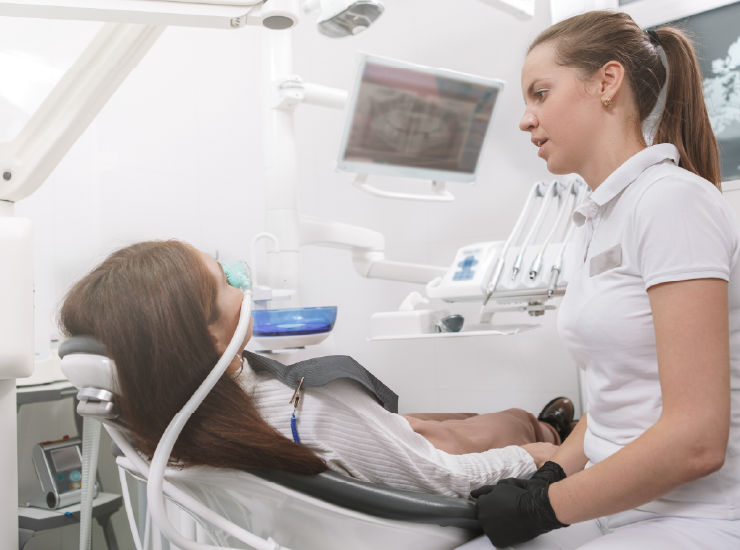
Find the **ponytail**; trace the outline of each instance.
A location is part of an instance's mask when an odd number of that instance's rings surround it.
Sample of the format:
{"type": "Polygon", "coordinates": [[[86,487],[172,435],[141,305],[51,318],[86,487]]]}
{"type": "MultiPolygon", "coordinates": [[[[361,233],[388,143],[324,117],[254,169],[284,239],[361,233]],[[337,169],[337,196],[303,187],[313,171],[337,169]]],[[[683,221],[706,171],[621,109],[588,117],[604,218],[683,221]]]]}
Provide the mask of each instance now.
{"type": "Polygon", "coordinates": [[[664,51],[669,69],[666,87],[666,103],[654,139],[655,143],[672,143],[678,148],[680,155],[680,166],[705,178],[721,190],[721,178],[718,145],[711,126],[703,95],[702,77],[692,44],[683,32],[668,26],[655,30],[660,44],[664,51]]]}

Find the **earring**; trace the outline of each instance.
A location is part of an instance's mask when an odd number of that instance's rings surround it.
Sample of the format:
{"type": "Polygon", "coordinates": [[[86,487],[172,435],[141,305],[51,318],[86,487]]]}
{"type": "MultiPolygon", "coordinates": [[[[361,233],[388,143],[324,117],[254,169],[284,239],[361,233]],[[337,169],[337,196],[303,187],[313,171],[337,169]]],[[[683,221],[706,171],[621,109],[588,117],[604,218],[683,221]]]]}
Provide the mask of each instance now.
{"type": "Polygon", "coordinates": [[[235,359],[241,360],[240,361],[240,365],[237,371],[234,375],[234,377],[238,377],[241,373],[243,371],[246,359],[244,356],[236,355],[235,354],[235,359]]]}
{"type": "Polygon", "coordinates": [[[601,100],[602,105],[606,108],[608,108],[612,105],[611,104],[612,101],[610,97],[603,97],[601,100]]]}

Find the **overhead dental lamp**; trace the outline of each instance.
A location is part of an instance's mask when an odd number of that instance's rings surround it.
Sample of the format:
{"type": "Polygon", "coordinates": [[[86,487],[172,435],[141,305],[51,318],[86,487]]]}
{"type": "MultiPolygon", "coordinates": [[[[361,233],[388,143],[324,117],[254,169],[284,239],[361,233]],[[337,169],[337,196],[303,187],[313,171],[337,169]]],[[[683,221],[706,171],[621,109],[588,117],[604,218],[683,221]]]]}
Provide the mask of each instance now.
{"type": "Polygon", "coordinates": [[[333,38],[338,38],[355,35],[367,29],[384,11],[384,7],[382,3],[376,0],[304,0],[303,5],[305,13],[318,13],[318,28],[320,33],[333,38]]]}

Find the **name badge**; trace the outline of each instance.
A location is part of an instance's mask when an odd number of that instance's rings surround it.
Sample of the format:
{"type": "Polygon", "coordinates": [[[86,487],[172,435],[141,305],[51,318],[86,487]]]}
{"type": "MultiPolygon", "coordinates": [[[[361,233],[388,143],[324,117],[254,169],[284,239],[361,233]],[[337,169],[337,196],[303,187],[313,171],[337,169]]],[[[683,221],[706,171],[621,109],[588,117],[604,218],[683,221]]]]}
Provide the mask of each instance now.
{"type": "Polygon", "coordinates": [[[622,253],[621,244],[618,244],[591,258],[590,262],[589,271],[590,278],[593,277],[604,272],[622,265],[622,253]]]}

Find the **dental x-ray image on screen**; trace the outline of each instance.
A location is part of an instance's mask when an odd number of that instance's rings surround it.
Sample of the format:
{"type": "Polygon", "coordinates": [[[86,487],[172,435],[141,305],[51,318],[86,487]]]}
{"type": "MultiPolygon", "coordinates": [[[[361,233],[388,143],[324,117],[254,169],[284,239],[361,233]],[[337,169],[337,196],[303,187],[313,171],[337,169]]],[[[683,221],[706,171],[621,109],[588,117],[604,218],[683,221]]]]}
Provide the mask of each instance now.
{"type": "Polygon", "coordinates": [[[365,56],[359,72],[359,77],[350,104],[350,109],[339,159],[339,167],[345,170],[368,174],[381,174],[423,178],[439,181],[473,181],[481,152],[503,82],[457,72],[408,64],[394,60],[365,56]]]}

